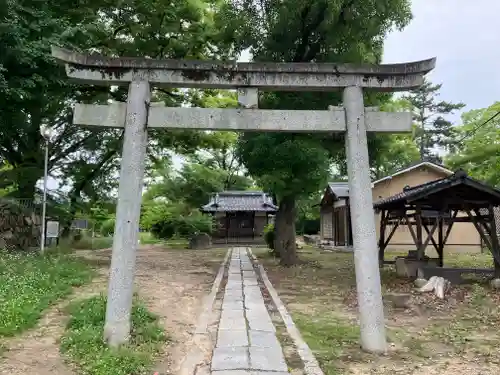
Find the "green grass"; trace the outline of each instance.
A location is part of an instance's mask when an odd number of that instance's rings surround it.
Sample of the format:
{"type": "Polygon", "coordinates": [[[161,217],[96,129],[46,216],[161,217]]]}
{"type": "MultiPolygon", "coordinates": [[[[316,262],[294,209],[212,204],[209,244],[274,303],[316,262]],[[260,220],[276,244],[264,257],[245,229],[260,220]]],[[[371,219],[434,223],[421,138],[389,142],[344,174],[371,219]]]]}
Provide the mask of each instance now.
{"type": "Polygon", "coordinates": [[[36,254],[27,254],[14,255],[0,252],[0,336],[12,336],[35,326],[45,310],[52,304],[71,293],[73,287],[82,285],[90,281],[94,273],[90,267],[81,261],[62,254],[47,254],[43,256],[36,254]]]}
{"type": "MultiPolygon", "coordinates": [[[[465,355],[490,359],[496,363],[500,360],[496,349],[500,343],[496,328],[500,322],[500,293],[491,289],[485,282],[453,286],[445,301],[440,301],[431,294],[417,294],[411,292],[413,285],[411,280],[396,276],[394,267],[385,267],[381,272],[383,292],[412,293],[413,298],[412,309],[400,310],[387,306],[386,312],[388,340],[393,346],[387,357],[380,357],[362,352],[359,348],[359,330],[356,320],[357,311],[355,277],[353,255],[349,253],[327,252],[312,248],[305,247],[298,251],[300,262],[297,266],[286,268],[279,266],[278,260],[270,256],[267,249],[251,249],[264,266],[272,283],[277,287],[281,297],[288,306],[296,324],[305,340],[313,351],[326,375],[344,374],[349,372],[364,373],[369,370],[363,366],[369,362],[372,369],[380,367],[377,373],[384,374],[392,373],[387,361],[396,368],[409,364],[417,366],[432,358],[440,357],[461,358],[465,355]]],[[[472,254],[447,252],[444,258],[447,267],[485,268],[494,267],[491,254],[472,254]]],[[[389,251],[386,260],[408,253],[403,251],[389,251]]]]}
{"type": "Polygon", "coordinates": [[[147,232],[140,232],[140,243],[143,244],[161,244],[165,242],[166,241],[157,238],[152,235],[151,233],[147,232]]]}
{"type": "Polygon", "coordinates": [[[167,337],[158,324],[158,318],[147,310],[143,304],[135,300],[132,312],[132,325],[130,343],[117,349],[109,349],[103,341],[103,330],[105,317],[106,297],[101,295],[81,301],[77,301],[68,307],[70,318],[64,335],[61,341],[61,351],[67,355],[80,369],[81,373],[87,375],[115,375],[146,374],[150,373],[156,357],[161,351],[163,344],[167,341],[167,337]]]}
{"type": "MultiPolygon", "coordinates": [[[[113,244],[113,236],[105,237],[94,237],[93,240],[90,236],[84,235],[81,239],[72,243],[71,247],[75,249],[96,250],[111,248],[113,244]]],[[[166,241],[161,239],[155,238],[151,233],[147,232],[140,232],[140,244],[143,245],[164,244],[171,248],[185,248],[188,244],[187,240],[183,239],[174,239],[166,241]]]]}
{"type": "Polygon", "coordinates": [[[349,350],[358,346],[359,338],[359,329],[356,325],[330,313],[319,315],[308,316],[298,313],[294,313],[293,318],[303,337],[307,342],[317,359],[326,375],[339,375],[344,373],[338,366],[338,362],[341,356],[346,355],[349,350]]]}
{"type": "Polygon", "coordinates": [[[92,250],[97,250],[102,249],[111,248],[113,243],[113,237],[95,237],[93,238],[85,236],[81,236],[83,237],[79,240],[74,242],[70,245],[73,249],[92,250]]]}

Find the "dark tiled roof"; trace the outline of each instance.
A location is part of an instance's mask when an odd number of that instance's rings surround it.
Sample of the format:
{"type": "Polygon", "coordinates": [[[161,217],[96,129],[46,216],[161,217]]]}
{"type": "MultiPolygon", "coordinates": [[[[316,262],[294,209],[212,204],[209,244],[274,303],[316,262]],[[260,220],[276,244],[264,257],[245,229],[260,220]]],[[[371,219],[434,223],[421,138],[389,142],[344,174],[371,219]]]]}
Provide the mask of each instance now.
{"type": "Polygon", "coordinates": [[[211,198],[210,202],[202,207],[202,211],[209,212],[240,211],[271,212],[274,212],[279,208],[274,205],[271,198],[266,194],[261,191],[225,191],[215,195],[215,196],[211,198]]]}
{"type": "Polygon", "coordinates": [[[402,206],[407,203],[428,197],[432,195],[457,186],[467,186],[472,191],[473,189],[476,198],[479,200],[486,195],[491,204],[495,206],[500,205],[500,190],[496,189],[469,177],[465,172],[460,170],[448,177],[432,181],[412,187],[407,187],[401,192],[397,194],[380,200],[374,203],[374,209],[380,209],[398,206],[402,206]]]}
{"type": "Polygon", "coordinates": [[[330,190],[334,193],[337,198],[344,198],[349,196],[349,191],[348,182],[330,182],[328,183],[330,190]]]}

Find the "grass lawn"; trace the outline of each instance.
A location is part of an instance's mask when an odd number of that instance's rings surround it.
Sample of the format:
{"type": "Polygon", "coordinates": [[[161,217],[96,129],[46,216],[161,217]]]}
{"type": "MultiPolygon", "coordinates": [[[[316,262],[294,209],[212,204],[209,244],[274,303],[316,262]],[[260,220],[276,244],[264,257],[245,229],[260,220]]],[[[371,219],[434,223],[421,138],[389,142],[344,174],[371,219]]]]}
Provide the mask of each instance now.
{"type": "MultiPolygon", "coordinates": [[[[92,238],[86,235],[79,240],[71,244],[70,247],[74,249],[89,250],[97,250],[111,248],[113,244],[113,236],[105,237],[96,237],[92,238]]],[[[151,233],[145,232],[140,232],[140,245],[153,245],[160,244],[172,249],[181,249],[186,248],[188,244],[188,240],[184,239],[176,239],[164,240],[155,238],[151,233]]]]}
{"type": "MultiPolygon", "coordinates": [[[[500,373],[500,353],[497,348],[500,344],[497,328],[500,321],[500,293],[491,289],[488,284],[474,283],[452,287],[445,300],[441,301],[431,293],[423,295],[413,291],[413,285],[409,280],[397,277],[393,268],[387,265],[381,273],[383,293],[411,293],[411,306],[407,309],[396,309],[389,303],[385,303],[385,313],[388,339],[391,348],[386,356],[377,356],[362,352],[359,347],[359,332],[357,320],[357,301],[353,258],[351,253],[324,252],[317,249],[309,248],[298,251],[302,264],[288,269],[280,267],[275,259],[269,256],[266,249],[253,249],[265,267],[272,282],[290,311],[303,336],[317,357],[326,375],[349,374],[448,374],[466,372],[477,374],[491,374],[500,373]],[[430,372],[439,367],[445,372],[430,372]]],[[[446,266],[479,267],[492,267],[493,262],[490,255],[445,254],[446,266]]],[[[394,253],[386,258],[400,254],[394,253]]]]}
{"type": "Polygon", "coordinates": [[[35,254],[28,254],[16,255],[0,252],[0,337],[12,336],[34,326],[48,307],[55,302],[71,293],[73,287],[82,285],[90,281],[93,275],[93,271],[86,263],[63,254],[48,254],[43,256],[35,254]]]}
{"type": "Polygon", "coordinates": [[[103,343],[103,331],[105,316],[106,298],[102,295],[72,303],[68,308],[68,313],[70,317],[65,334],[61,341],[61,351],[67,355],[71,361],[75,363],[83,374],[92,375],[109,375],[148,374],[151,369],[157,356],[161,352],[163,345],[168,339],[158,323],[158,318],[147,310],[145,306],[136,299],[133,307],[131,336],[129,344],[118,349],[110,349],[103,343]]]}

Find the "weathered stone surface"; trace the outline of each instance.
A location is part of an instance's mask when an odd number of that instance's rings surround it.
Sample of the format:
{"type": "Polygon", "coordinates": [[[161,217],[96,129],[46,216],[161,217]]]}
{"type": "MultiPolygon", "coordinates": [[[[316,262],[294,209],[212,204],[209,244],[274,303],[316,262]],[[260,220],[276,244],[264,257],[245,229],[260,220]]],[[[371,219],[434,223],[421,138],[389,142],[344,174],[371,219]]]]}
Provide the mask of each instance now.
{"type": "Polygon", "coordinates": [[[253,370],[278,371],[286,372],[288,369],[281,347],[275,348],[269,348],[249,347],[250,359],[250,368],[253,370]]]}
{"type": "Polygon", "coordinates": [[[225,295],[222,305],[222,309],[223,311],[228,310],[232,310],[243,311],[243,302],[241,301],[235,300],[230,298],[229,296],[227,299],[225,295]]]}
{"type": "Polygon", "coordinates": [[[32,209],[29,209],[19,202],[9,200],[4,198],[0,200],[0,248],[10,251],[20,251],[25,252],[40,246],[41,220],[40,216],[35,215],[32,209]]]}
{"type": "Polygon", "coordinates": [[[224,309],[221,314],[221,320],[239,320],[237,319],[244,320],[245,318],[244,313],[241,309],[239,310],[232,310],[224,309]]]}
{"type": "Polygon", "coordinates": [[[250,329],[253,330],[270,332],[274,332],[276,331],[274,326],[271,320],[269,319],[265,319],[262,314],[259,319],[257,316],[250,318],[247,315],[248,324],[250,329]]]}
{"type": "MultiPolygon", "coordinates": [[[[242,261],[238,266],[242,276],[235,274],[228,274],[228,281],[223,299],[215,350],[213,354],[212,365],[212,375],[222,375],[226,374],[237,375],[257,375],[266,374],[281,375],[288,374],[282,351],[281,346],[275,334],[275,329],[265,305],[261,290],[257,283],[256,274],[247,255],[241,254],[242,261]],[[245,267],[252,268],[251,270],[241,271],[245,267]],[[250,352],[253,359],[250,364],[250,352]]],[[[233,262],[235,254],[233,251],[233,262]]]]}
{"type": "Polygon", "coordinates": [[[204,233],[200,233],[190,238],[189,244],[189,248],[192,249],[207,249],[211,248],[212,245],[211,238],[208,234],[204,233]]]}
{"type": "MultiPolygon", "coordinates": [[[[272,372],[262,371],[242,370],[232,370],[230,371],[215,371],[211,374],[214,375],[289,375],[289,373],[287,372],[272,372]]],[[[198,373],[195,375],[199,375],[198,373]]]]}
{"type": "Polygon", "coordinates": [[[411,294],[405,293],[390,293],[385,296],[386,300],[391,302],[396,308],[406,308],[410,306],[411,296],[411,294]]]}
{"type": "Polygon", "coordinates": [[[257,279],[244,279],[243,282],[244,286],[257,286],[258,284],[258,283],[257,279]]]}
{"type": "Polygon", "coordinates": [[[233,289],[237,290],[241,290],[242,286],[242,283],[238,281],[228,281],[225,288],[227,290],[233,289]]]}
{"type": "Polygon", "coordinates": [[[309,245],[315,245],[319,243],[320,239],[320,237],[316,235],[304,235],[303,238],[304,238],[304,242],[309,245]]]}
{"type": "Polygon", "coordinates": [[[427,284],[427,280],[422,278],[417,278],[416,280],[415,278],[414,284],[416,288],[420,288],[427,284]]]}
{"type": "Polygon", "coordinates": [[[258,331],[250,330],[249,333],[250,342],[250,346],[256,347],[267,348],[282,348],[274,332],[258,331]]]}
{"type": "Polygon", "coordinates": [[[497,279],[492,279],[490,283],[491,287],[494,289],[500,289],[500,279],[496,278],[497,279]]]}
{"type": "Polygon", "coordinates": [[[217,347],[230,347],[249,346],[248,333],[246,329],[236,329],[234,330],[219,330],[218,334],[217,343],[217,347]]]}
{"type": "Polygon", "coordinates": [[[240,319],[241,318],[221,318],[219,325],[219,330],[224,329],[228,330],[233,329],[246,329],[246,322],[244,318],[240,319]]]}
{"type": "Polygon", "coordinates": [[[215,348],[213,354],[211,366],[211,371],[224,370],[250,369],[248,350],[248,348],[244,347],[235,347],[229,348],[221,347],[219,348],[215,348]]]}

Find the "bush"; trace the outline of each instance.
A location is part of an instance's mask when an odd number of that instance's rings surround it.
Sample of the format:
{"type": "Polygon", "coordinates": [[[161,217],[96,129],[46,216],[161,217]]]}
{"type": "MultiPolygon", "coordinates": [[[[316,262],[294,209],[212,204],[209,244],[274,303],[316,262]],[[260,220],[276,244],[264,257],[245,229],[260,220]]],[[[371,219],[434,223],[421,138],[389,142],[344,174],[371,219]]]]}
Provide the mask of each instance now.
{"type": "Polygon", "coordinates": [[[100,233],[104,236],[111,236],[114,234],[115,224],[115,218],[110,218],[103,222],[100,228],[99,227],[100,233]]]}
{"type": "Polygon", "coordinates": [[[306,219],[302,218],[302,219],[297,220],[296,225],[297,233],[301,235],[305,234],[306,235],[315,235],[319,233],[320,229],[320,220],[319,218],[315,219],[306,219]]]}
{"type": "Polygon", "coordinates": [[[205,215],[197,210],[193,210],[181,204],[175,205],[163,202],[147,206],[142,216],[141,224],[144,229],[150,231],[155,237],[163,239],[170,239],[174,237],[190,237],[195,234],[202,233],[212,234],[213,228],[213,221],[211,216],[205,215]]]}
{"type": "Polygon", "coordinates": [[[204,233],[211,234],[213,225],[211,217],[200,214],[200,215],[193,214],[189,216],[174,216],[166,217],[152,225],[151,230],[152,234],[159,238],[168,239],[175,237],[190,237],[199,233],[204,233]]]}
{"type": "Polygon", "coordinates": [[[263,231],[265,241],[267,245],[270,250],[269,252],[276,257],[279,257],[279,255],[275,250],[274,245],[275,235],[274,228],[274,224],[268,224],[264,229],[264,233],[263,231]]]}
{"type": "Polygon", "coordinates": [[[168,340],[158,321],[158,317],[149,312],[145,306],[134,298],[131,323],[131,335],[129,343],[117,349],[110,349],[103,341],[103,332],[105,319],[106,297],[101,295],[73,303],[69,307],[70,318],[64,335],[61,341],[61,351],[69,356],[74,363],[78,366],[83,374],[92,375],[110,375],[146,374],[152,373],[151,369],[154,364],[155,357],[160,354],[163,344],[168,340]]]}

